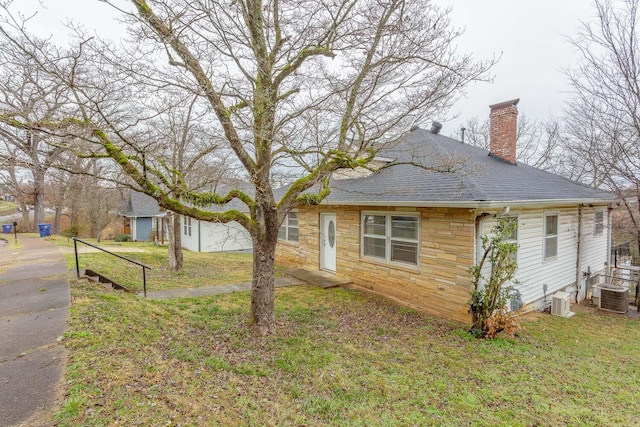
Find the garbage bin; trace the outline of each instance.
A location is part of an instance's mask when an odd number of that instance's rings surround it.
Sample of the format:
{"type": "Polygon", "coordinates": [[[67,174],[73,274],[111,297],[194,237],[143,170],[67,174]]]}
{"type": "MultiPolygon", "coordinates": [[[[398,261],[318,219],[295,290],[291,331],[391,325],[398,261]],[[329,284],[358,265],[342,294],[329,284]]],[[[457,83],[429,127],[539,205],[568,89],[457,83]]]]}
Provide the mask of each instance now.
{"type": "Polygon", "coordinates": [[[40,237],[44,237],[52,235],[51,234],[52,224],[44,223],[40,224],[38,224],[40,237]]]}
{"type": "Polygon", "coordinates": [[[2,232],[5,234],[10,234],[12,230],[12,225],[10,224],[6,224],[2,225],[2,232]]]}

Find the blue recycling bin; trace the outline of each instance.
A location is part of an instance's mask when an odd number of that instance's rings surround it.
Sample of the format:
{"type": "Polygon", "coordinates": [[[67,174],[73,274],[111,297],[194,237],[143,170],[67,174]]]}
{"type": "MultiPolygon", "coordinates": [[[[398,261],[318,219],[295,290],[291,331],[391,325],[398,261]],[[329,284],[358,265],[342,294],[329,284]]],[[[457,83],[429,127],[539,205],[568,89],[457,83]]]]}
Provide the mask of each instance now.
{"type": "Polygon", "coordinates": [[[10,234],[12,230],[12,225],[10,224],[3,224],[2,227],[2,232],[5,234],[10,234]]]}
{"type": "Polygon", "coordinates": [[[41,223],[43,224],[38,224],[40,237],[46,237],[51,235],[52,224],[46,223],[41,223]]]}

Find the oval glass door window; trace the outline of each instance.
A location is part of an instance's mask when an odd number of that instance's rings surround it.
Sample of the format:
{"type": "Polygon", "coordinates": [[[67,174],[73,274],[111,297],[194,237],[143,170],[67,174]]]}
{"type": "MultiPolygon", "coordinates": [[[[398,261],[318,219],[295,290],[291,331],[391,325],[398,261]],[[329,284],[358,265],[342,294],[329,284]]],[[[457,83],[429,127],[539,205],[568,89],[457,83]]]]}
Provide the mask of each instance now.
{"type": "Polygon", "coordinates": [[[328,226],[328,233],[329,245],[332,249],[334,247],[336,234],[335,229],[335,225],[333,220],[330,220],[328,226]]]}

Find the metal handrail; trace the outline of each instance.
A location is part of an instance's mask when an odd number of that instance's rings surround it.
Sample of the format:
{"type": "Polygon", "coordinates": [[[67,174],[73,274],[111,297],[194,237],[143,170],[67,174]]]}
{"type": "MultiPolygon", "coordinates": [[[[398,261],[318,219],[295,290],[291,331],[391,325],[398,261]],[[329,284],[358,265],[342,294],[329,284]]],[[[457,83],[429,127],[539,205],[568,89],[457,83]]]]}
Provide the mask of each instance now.
{"type": "Polygon", "coordinates": [[[76,267],[77,278],[80,279],[79,259],[78,257],[77,242],[79,242],[99,250],[127,261],[142,267],[143,283],[144,297],[147,298],[146,273],[146,269],[152,270],[150,269],[152,268],[141,263],[131,259],[125,257],[82,240],[72,236],[74,243],[74,248],[76,267]]]}

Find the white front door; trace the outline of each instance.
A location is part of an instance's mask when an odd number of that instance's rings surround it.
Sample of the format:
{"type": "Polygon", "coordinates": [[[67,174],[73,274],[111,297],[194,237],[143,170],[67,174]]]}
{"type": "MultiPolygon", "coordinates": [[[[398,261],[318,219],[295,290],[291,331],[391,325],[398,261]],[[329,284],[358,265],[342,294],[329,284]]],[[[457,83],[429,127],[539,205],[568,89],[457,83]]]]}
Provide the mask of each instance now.
{"type": "Polygon", "coordinates": [[[333,213],[322,213],[320,216],[320,269],[336,272],[336,215],[333,213]]]}

